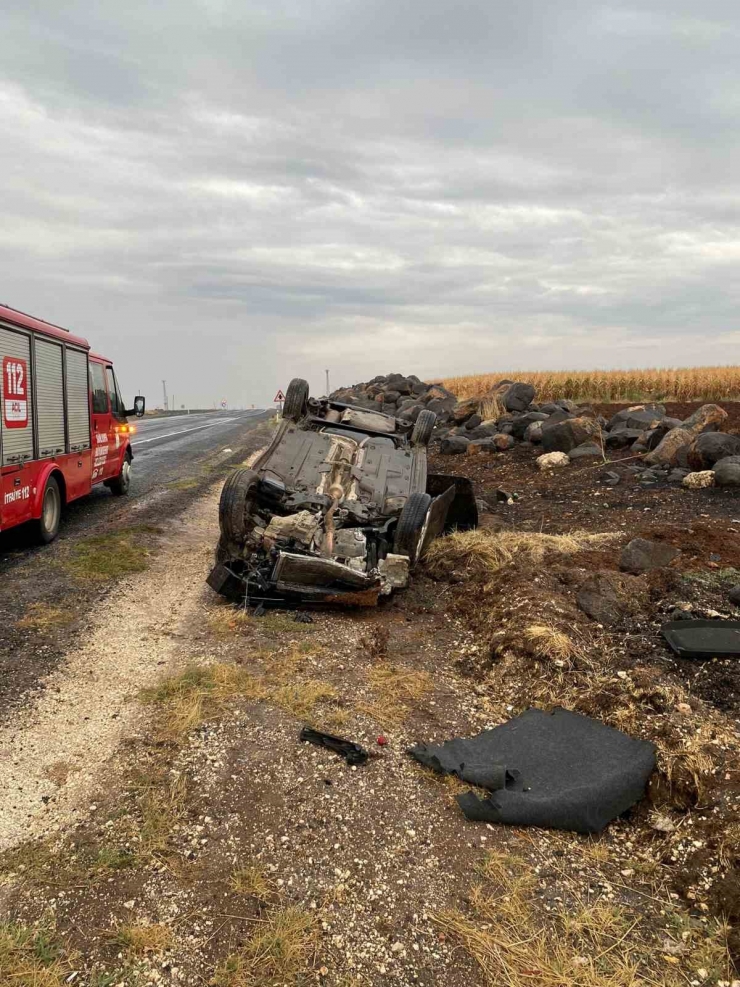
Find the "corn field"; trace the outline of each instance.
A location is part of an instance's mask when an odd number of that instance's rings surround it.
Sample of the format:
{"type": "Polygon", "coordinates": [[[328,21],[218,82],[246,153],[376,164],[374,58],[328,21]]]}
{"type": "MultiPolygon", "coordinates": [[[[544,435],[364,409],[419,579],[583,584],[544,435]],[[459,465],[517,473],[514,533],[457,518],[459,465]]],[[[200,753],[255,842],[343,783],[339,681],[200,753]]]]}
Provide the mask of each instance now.
{"type": "Polygon", "coordinates": [[[576,401],[590,401],[608,403],[642,401],[650,399],[679,402],[740,400],[740,366],[722,367],[597,371],[524,372],[496,373],[446,378],[440,381],[460,399],[483,394],[500,381],[506,379],[530,383],[536,388],[537,400],[544,401],[564,398],[576,401]]]}

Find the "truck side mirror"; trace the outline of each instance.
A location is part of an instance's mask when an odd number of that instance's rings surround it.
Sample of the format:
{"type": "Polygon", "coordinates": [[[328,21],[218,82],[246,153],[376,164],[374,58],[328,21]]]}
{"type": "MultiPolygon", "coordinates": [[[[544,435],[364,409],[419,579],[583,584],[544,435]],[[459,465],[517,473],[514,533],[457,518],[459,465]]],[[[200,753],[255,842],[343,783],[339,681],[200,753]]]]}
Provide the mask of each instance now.
{"type": "Polygon", "coordinates": [[[134,404],[134,412],[136,417],[140,418],[144,416],[145,412],[146,404],[146,400],[144,396],[136,396],[134,404]]]}

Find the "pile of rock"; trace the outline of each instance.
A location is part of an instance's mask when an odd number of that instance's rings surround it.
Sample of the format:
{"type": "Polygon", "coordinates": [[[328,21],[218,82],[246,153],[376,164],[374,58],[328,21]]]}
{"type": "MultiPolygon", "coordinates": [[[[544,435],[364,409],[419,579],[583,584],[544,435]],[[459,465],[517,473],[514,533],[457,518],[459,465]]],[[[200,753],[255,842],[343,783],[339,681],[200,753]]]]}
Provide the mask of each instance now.
{"type": "MultiPolygon", "coordinates": [[[[582,459],[603,459],[613,452],[630,450],[633,455],[643,454],[639,464],[628,467],[645,486],[668,481],[696,488],[716,485],[740,487],[740,437],[719,431],[728,414],[715,404],[704,405],[685,421],[669,417],[663,404],[646,403],[618,412],[608,421],[589,406],[581,406],[567,399],[537,404],[535,388],[527,383],[503,380],[482,395],[458,401],[443,385],[425,383],[415,376],[394,373],[332,392],[331,399],[393,415],[404,421],[414,422],[425,408],[437,413],[436,439],[440,454],[490,454],[507,451],[519,443],[541,448],[540,469],[552,469],[582,459]]],[[[606,474],[605,483],[620,483],[620,473],[606,474]]]]}
{"type": "Polygon", "coordinates": [[[438,424],[443,425],[450,421],[457,402],[456,396],[439,384],[427,384],[414,375],[406,376],[396,373],[383,376],[378,376],[367,382],[336,390],[329,396],[333,400],[392,415],[404,421],[415,422],[422,410],[427,409],[437,414],[438,424]]]}

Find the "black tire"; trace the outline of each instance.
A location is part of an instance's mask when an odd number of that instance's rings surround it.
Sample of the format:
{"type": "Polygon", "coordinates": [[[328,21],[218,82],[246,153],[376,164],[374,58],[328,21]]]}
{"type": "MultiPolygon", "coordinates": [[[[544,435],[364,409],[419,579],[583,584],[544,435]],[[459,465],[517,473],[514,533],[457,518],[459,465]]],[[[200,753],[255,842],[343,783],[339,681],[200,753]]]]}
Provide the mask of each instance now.
{"type": "Polygon", "coordinates": [[[219,507],[219,518],[222,540],[228,544],[241,544],[250,530],[249,515],[254,499],[255,489],[258,482],[258,475],[252,470],[243,468],[234,471],[224,485],[221,495],[219,507]]]}
{"type": "Polygon", "coordinates": [[[417,445],[428,446],[430,440],[436,423],[437,417],[434,412],[427,410],[423,410],[419,415],[414,425],[411,437],[411,441],[412,445],[417,445]]]}
{"type": "Polygon", "coordinates": [[[42,507],[41,516],[36,523],[38,541],[45,544],[52,542],[57,536],[60,524],[62,503],[62,497],[58,481],[52,475],[47,481],[42,499],[42,507]]]}
{"type": "Polygon", "coordinates": [[[308,406],[309,388],[308,382],[300,378],[296,378],[291,381],[288,387],[283,408],[283,418],[297,422],[306,416],[308,406]]]}
{"type": "Polygon", "coordinates": [[[114,496],[123,496],[128,494],[131,482],[131,457],[127,454],[124,459],[121,470],[118,476],[111,480],[106,484],[114,496]]]}
{"type": "Polygon", "coordinates": [[[426,493],[415,492],[410,495],[403,508],[397,524],[394,541],[394,553],[407,556],[414,562],[419,546],[421,536],[432,500],[431,496],[426,493]]]}

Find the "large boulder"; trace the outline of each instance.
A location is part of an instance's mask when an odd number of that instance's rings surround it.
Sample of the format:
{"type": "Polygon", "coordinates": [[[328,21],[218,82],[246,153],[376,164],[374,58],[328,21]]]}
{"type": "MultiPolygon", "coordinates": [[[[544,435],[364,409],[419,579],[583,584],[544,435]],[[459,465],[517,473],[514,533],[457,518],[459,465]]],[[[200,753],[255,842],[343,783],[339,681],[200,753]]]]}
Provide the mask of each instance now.
{"type": "MultiPolygon", "coordinates": [[[[530,424],[537,422],[543,422],[548,419],[548,415],[537,412],[530,412],[519,417],[511,421],[511,433],[515,439],[523,439],[530,424]]],[[[502,425],[503,423],[500,419],[498,424],[502,425]]]]}
{"type": "Polygon", "coordinates": [[[523,383],[514,383],[509,385],[503,395],[503,403],[508,412],[522,412],[526,410],[534,399],[536,391],[533,385],[523,383]]]}
{"type": "Polygon", "coordinates": [[[640,538],[634,538],[624,549],[621,556],[620,565],[621,570],[636,575],[640,575],[651,570],[667,566],[681,554],[680,550],[668,544],[640,538]]]}
{"type": "Polygon", "coordinates": [[[498,451],[495,441],[492,437],[470,441],[467,446],[466,453],[469,455],[492,454],[498,451]]]}
{"type": "Polygon", "coordinates": [[[568,456],[571,461],[587,458],[603,458],[603,449],[599,444],[592,442],[587,442],[569,451],[568,456]]]}
{"type": "Polygon", "coordinates": [[[609,449],[620,449],[627,448],[640,439],[644,433],[634,429],[621,428],[609,433],[605,435],[605,446],[609,449]]]}
{"type": "Polygon", "coordinates": [[[490,440],[498,451],[506,451],[510,449],[514,446],[515,442],[514,438],[510,435],[503,433],[498,433],[490,440]]]}
{"type": "Polygon", "coordinates": [[[445,455],[457,455],[466,453],[470,440],[460,435],[451,435],[442,439],[440,443],[439,450],[440,454],[445,455]]]}
{"type": "Polygon", "coordinates": [[[489,438],[499,433],[499,429],[498,422],[494,419],[490,419],[482,422],[474,428],[466,431],[467,437],[472,439],[489,438]]]}
{"type": "Polygon", "coordinates": [[[717,431],[724,420],[728,417],[727,413],[719,406],[712,404],[708,404],[702,406],[687,419],[682,423],[682,427],[696,435],[706,431],[717,431]]]}
{"type": "Polygon", "coordinates": [[[740,454],[740,436],[719,432],[704,432],[699,434],[691,446],[688,453],[688,463],[691,468],[698,471],[710,469],[719,461],[727,457],[740,454]]]}
{"type": "Polygon", "coordinates": [[[607,427],[609,431],[621,429],[636,429],[642,431],[652,430],[662,423],[665,416],[651,409],[640,409],[638,410],[627,410],[619,412],[610,419],[607,427]]]}
{"type": "Polygon", "coordinates": [[[457,424],[463,424],[474,415],[478,414],[483,398],[480,396],[476,396],[462,400],[457,403],[451,412],[451,418],[457,424]]]}
{"type": "Polygon", "coordinates": [[[591,419],[583,418],[571,418],[557,424],[543,423],[542,432],[542,447],[546,453],[558,451],[567,453],[595,436],[599,436],[601,432],[600,426],[591,419]]]}
{"type": "Polygon", "coordinates": [[[623,574],[610,570],[603,570],[591,574],[580,587],[576,598],[579,608],[592,619],[608,627],[616,627],[623,623],[629,616],[641,610],[646,598],[646,587],[639,577],[623,574]]]}
{"type": "Polygon", "coordinates": [[[528,427],[523,436],[524,440],[533,444],[540,444],[542,440],[542,427],[543,423],[539,421],[533,421],[528,427]]]}
{"type": "Polygon", "coordinates": [[[714,471],[715,483],[717,487],[734,488],[740,487],[740,456],[732,456],[721,460],[714,465],[714,471]]]}
{"type": "Polygon", "coordinates": [[[689,448],[693,442],[695,437],[694,433],[688,429],[682,427],[670,430],[655,449],[645,456],[645,462],[651,465],[686,466],[689,448]]]}

